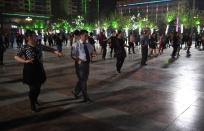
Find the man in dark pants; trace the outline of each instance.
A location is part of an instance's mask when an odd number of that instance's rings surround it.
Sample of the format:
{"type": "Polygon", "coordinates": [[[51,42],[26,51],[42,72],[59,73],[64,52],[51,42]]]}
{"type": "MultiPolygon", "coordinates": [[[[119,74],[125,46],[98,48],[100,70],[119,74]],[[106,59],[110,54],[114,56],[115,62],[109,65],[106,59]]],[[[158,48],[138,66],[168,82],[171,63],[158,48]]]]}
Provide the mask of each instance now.
{"type": "Polygon", "coordinates": [[[96,52],[95,45],[95,41],[93,37],[93,32],[90,32],[90,37],[89,35],[88,41],[93,47],[95,52],[96,52]]]}
{"type": "Polygon", "coordinates": [[[80,33],[80,40],[75,42],[72,47],[71,55],[74,60],[75,60],[75,64],[76,74],[78,78],[78,81],[76,86],[73,92],[72,92],[74,95],[76,99],[77,99],[80,92],[82,92],[84,98],[83,102],[92,102],[88,95],[87,90],[87,82],[89,74],[89,66],[92,53],[93,55],[94,50],[93,46],[89,43],[86,43],[86,41],[88,38],[88,32],[85,30],[81,30],[80,33]]]}
{"type": "Polygon", "coordinates": [[[62,43],[63,41],[62,34],[60,33],[56,35],[56,42],[57,50],[60,52],[62,52],[62,43]]]}
{"type": "Polygon", "coordinates": [[[141,62],[141,66],[148,65],[146,63],[148,55],[148,48],[149,42],[148,33],[149,32],[145,31],[143,37],[141,41],[141,47],[142,57],[141,62]]]}
{"type": "Polygon", "coordinates": [[[102,50],[102,59],[105,60],[107,51],[107,39],[105,35],[105,31],[101,31],[103,32],[100,32],[100,34],[98,38],[100,46],[101,46],[102,50]]]}
{"type": "Polygon", "coordinates": [[[113,30],[112,35],[108,40],[108,44],[109,43],[111,49],[110,53],[110,57],[112,57],[112,53],[114,52],[114,58],[116,56],[115,52],[116,54],[116,41],[117,43],[116,31],[114,31],[113,30]]]}
{"type": "MultiPolygon", "coordinates": [[[[192,38],[191,34],[189,34],[187,40],[187,49],[186,54],[187,52],[187,56],[190,56],[190,50],[192,43],[192,38]]],[[[200,44],[199,43],[199,45],[200,45],[200,44]]]]}
{"type": "Polygon", "coordinates": [[[132,47],[132,51],[134,55],[135,53],[134,47],[135,37],[134,35],[131,31],[129,38],[129,46],[128,51],[130,55],[131,53],[130,49],[131,50],[132,47]]]}
{"type": "Polygon", "coordinates": [[[176,53],[178,51],[179,45],[179,33],[175,32],[174,31],[173,41],[172,48],[173,46],[172,59],[175,59],[176,53]]]}
{"type": "Polygon", "coordinates": [[[0,65],[3,65],[3,58],[4,52],[6,48],[3,38],[3,35],[0,31],[0,65]]]}
{"type": "Polygon", "coordinates": [[[4,46],[3,48],[0,42],[0,65],[3,65],[3,60],[4,48],[3,50],[4,46]]]}

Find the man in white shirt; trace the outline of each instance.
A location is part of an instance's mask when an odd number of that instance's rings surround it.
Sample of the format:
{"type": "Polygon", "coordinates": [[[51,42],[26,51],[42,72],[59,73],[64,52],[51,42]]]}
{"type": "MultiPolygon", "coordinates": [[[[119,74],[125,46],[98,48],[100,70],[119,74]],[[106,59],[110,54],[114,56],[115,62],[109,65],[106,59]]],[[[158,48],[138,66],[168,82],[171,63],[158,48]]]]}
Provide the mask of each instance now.
{"type": "Polygon", "coordinates": [[[75,66],[76,72],[78,79],[77,85],[72,93],[73,93],[76,99],[77,99],[80,92],[82,92],[84,98],[83,102],[92,102],[89,97],[87,91],[87,82],[89,74],[89,66],[92,54],[94,53],[94,49],[92,45],[91,44],[86,42],[88,38],[88,31],[84,30],[81,30],[79,34],[80,39],[79,40],[74,42],[72,48],[71,55],[72,57],[75,61],[75,66]]]}

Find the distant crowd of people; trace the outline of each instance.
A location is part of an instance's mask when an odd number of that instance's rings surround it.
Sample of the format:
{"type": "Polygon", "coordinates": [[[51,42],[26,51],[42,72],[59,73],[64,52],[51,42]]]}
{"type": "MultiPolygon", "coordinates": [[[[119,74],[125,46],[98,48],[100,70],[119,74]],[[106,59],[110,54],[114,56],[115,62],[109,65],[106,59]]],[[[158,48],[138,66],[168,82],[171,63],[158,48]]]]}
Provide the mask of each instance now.
{"type": "Polygon", "coordinates": [[[173,32],[168,34],[155,32],[151,33],[151,31],[145,28],[141,33],[134,31],[129,32],[129,34],[125,34],[125,32],[121,30],[116,31],[112,30],[110,37],[106,36],[104,29],[98,34],[84,30],[75,30],[74,32],[67,34],[62,32],[53,34],[47,33],[43,34],[28,30],[24,35],[19,33],[15,34],[13,33],[9,33],[11,34],[0,32],[0,64],[3,65],[3,55],[7,48],[13,48],[15,42],[19,52],[15,55],[15,60],[20,63],[24,64],[23,73],[23,82],[29,86],[29,97],[32,111],[38,111],[37,105],[39,105],[38,98],[40,92],[41,86],[46,80],[46,74],[43,66],[42,57],[42,51],[47,51],[55,54],[60,57],[63,56],[63,45],[67,46],[69,42],[71,49],[71,56],[74,61],[76,73],[78,81],[75,87],[72,92],[75,98],[78,99],[81,92],[83,96],[83,102],[92,102],[87,92],[87,83],[90,69],[89,66],[93,59],[98,53],[102,55],[102,60],[106,60],[107,56],[107,48],[110,48],[110,57],[116,59],[115,69],[118,74],[120,74],[127,55],[127,50],[129,54],[133,54],[137,53],[135,47],[141,50],[141,66],[147,66],[148,55],[150,57],[157,56],[163,54],[164,49],[172,47],[173,48],[171,56],[173,60],[180,55],[179,52],[183,47],[186,51],[187,55],[190,55],[190,49],[192,46],[193,37],[195,37],[195,48],[199,49],[204,50],[204,35],[202,34],[183,33],[173,32]],[[100,51],[96,49],[96,43],[99,43],[100,47],[100,51]],[[57,48],[53,48],[54,45],[57,48]]]}

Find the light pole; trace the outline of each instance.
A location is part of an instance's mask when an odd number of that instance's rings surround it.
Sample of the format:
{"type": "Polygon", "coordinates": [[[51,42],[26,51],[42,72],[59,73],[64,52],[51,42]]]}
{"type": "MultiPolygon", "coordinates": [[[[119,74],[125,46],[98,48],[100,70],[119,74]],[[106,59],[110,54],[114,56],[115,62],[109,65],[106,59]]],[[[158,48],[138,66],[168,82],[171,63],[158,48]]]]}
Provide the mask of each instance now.
{"type": "Polygon", "coordinates": [[[31,11],[31,2],[32,1],[28,0],[28,4],[29,12],[31,11]]]}
{"type": "Polygon", "coordinates": [[[156,25],[158,21],[158,3],[156,6],[156,25]]]}
{"type": "Polygon", "coordinates": [[[86,16],[87,12],[87,0],[82,0],[81,3],[82,7],[82,11],[84,18],[86,16]]]}
{"type": "Polygon", "coordinates": [[[176,32],[180,31],[179,30],[179,21],[180,9],[180,2],[178,0],[178,11],[176,19],[176,32]]]}
{"type": "MultiPolygon", "coordinates": [[[[195,0],[193,0],[193,15],[195,15],[195,0]]],[[[193,32],[193,26],[191,26],[191,35],[193,32]]]]}
{"type": "Polygon", "coordinates": [[[195,11],[195,0],[193,0],[193,14],[195,11]]]}
{"type": "Polygon", "coordinates": [[[146,7],[146,16],[148,19],[149,8],[148,4],[146,7]]]}
{"type": "Polygon", "coordinates": [[[100,17],[99,19],[100,15],[100,0],[97,0],[97,8],[98,20],[98,26],[100,23],[99,21],[100,17]]]}

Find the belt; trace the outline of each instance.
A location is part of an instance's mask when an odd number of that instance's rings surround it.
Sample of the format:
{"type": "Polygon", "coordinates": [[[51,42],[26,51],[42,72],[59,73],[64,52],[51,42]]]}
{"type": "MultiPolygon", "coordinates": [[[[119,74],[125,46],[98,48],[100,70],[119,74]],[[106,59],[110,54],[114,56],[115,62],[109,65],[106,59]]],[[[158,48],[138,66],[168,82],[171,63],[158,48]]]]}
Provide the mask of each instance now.
{"type": "Polygon", "coordinates": [[[91,62],[86,61],[82,61],[80,60],[75,62],[78,64],[89,64],[91,62]]]}

